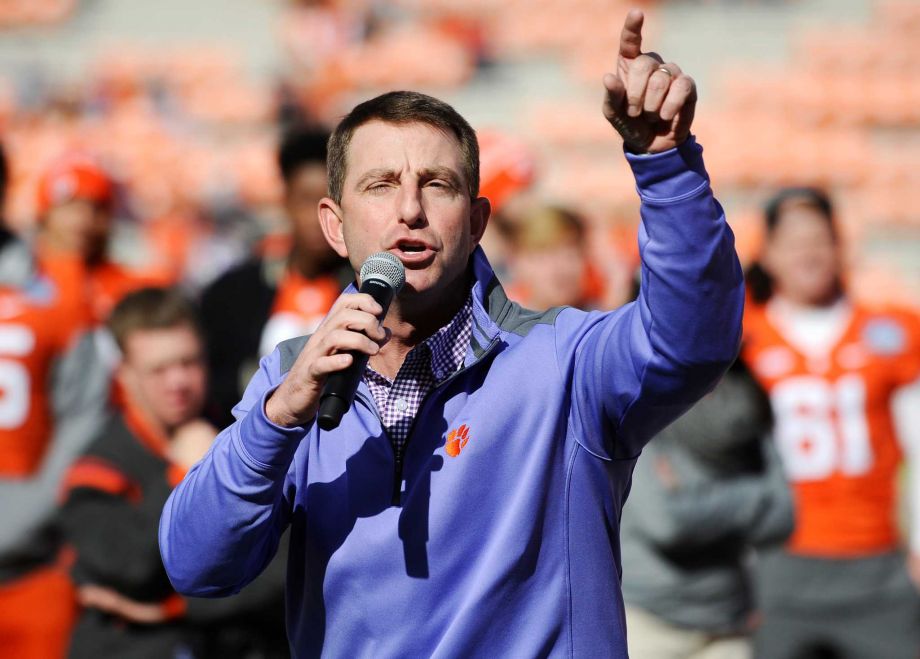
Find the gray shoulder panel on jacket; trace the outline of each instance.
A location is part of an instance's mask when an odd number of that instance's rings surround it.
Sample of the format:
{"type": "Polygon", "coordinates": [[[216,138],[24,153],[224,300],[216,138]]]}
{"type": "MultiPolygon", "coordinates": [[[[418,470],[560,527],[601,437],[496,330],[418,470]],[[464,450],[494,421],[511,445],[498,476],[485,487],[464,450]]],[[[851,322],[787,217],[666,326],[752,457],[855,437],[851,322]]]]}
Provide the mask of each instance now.
{"type": "Polygon", "coordinates": [[[542,324],[553,325],[558,315],[567,307],[556,307],[543,311],[536,311],[527,309],[508,299],[497,278],[493,278],[487,289],[486,302],[490,318],[503,330],[525,337],[536,325],[542,324]]]}
{"type": "Polygon", "coordinates": [[[278,344],[277,348],[280,354],[280,371],[282,375],[286,373],[290,370],[306,343],[312,335],[306,335],[286,340],[278,344]]]}
{"type": "MultiPolygon", "coordinates": [[[[537,325],[541,324],[552,325],[561,311],[567,307],[556,307],[542,312],[526,309],[520,305],[508,299],[497,278],[493,278],[487,289],[486,296],[486,305],[489,316],[502,330],[525,336],[537,325]]],[[[278,344],[277,348],[280,353],[280,373],[284,374],[290,370],[311,335],[306,335],[287,340],[278,344]]]]}

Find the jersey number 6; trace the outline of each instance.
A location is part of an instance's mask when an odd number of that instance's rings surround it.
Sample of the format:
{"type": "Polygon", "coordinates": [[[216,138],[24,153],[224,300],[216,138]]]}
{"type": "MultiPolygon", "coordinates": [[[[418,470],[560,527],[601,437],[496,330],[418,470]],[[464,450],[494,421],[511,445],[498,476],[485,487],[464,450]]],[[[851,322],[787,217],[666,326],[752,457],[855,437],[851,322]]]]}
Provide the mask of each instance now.
{"type": "Polygon", "coordinates": [[[9,325],[0,325],[0,429],[10,430],[19,428],[26,420],[29,410],[31,381],[27,367],[14,359],[29,356],[35,345],[35,336],[28,326],[11,324],[9,325]]]}

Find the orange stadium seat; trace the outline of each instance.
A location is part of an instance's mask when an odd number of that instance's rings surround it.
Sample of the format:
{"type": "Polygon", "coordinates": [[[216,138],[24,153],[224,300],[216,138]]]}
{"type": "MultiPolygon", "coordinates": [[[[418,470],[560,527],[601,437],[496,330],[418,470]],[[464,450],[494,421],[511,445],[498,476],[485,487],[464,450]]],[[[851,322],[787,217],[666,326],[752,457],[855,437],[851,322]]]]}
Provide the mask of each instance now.
{"type": "Polygon", "coordinates": [[[541,159],[541,190],[548,198],[578,207],[593,210],[613,210],[624,206],[631,207],[635,205],[635,185],[627,165],[617,153],[609,151],[603,154],[595,156],[572,154],[558,154],[541,159]]]}
{"type": "Polygon", "coordinates": [[[470,54],[460,45],[428,26],[396,30],[376,37],[362,45],[350,47],[338,55],[343,74],[349,78],[354,86],[366,88],[389,88],[395,85],[408,85],[442,87],[456,86],[468,79],[473,73],[473,62],[470,54]]]}
{"type": "Polygon", "coordinates": [[[62,21],[71,15],[76,5],[76,0],[31,0],[27,2],[12,0],[0,1],[0,26],[15,27],[36,24],[49,24],[62,21]]]}
{"type": "Polygon", "coordinates": [[[849,290],[857,300],[877,308],[892,307],[909,308],[920,312],[920,287],[908,280],[896,269],[885,263],[871,260],[854,263],[848,285],[849,290]]]}
{"type": "Polygon", "coordinates": [[[0,76],[0,129],[15,115],[19,108],[18,107],[16,91],[14,84],[8,77],[0,76]]]}
{"type": "Polygon", "coordinates": [[[533,136],[553,146],[586,147],[601,145],[616,147],[619,141],[599,110],[599,104],[588,105],[580,101],[553,100],[533,103],[525,118],[524,124],[533,136]]]}
{"type": "Polygon", "coordinates": [[[883,24],[887,25],[902,26],[908,30],[915,28],[920,28],[920,6],[913,0],[887,0],[877,4],[876,11],[883,24]]]}
{"type": "Polygon", "coordinates": [[[726,216],[735,236],[735,248],[741,262],[745,267],[758,257],[762,246],[764,230],[762,213],[761,208],[746,206],[737,208],[726,216]]]}
{"type": "Polygon", "coordinates": [[[353,41],[352,34],[360,18],[332,8],[320,6],[294,6],[285,11],[278,27],[279,38],[292,64],[297,68],[311,70],[318,68],[337,53],[350,45],[353,41]]]}
{"type": "MultiPolygon", "coordinates": [[[[612,36],[616,35],[617,26],[628,9],[636,4],[612,0],[604,3],[593,0],[573,0],[568,2],[557,0],[536,3],[518,1],[506,3],[496,15],[494,23],[491,27],[499,51],[513,55],[532,54],[544,51],[557,51],[567,57],[576,57],[583,48],[594,49],[598,43],[608,43],[612,36]]],[[[654,33],[645,32],[646,38],[654,39],[654,33]]],[[[653,27],[655,22],[653,18],[646,23],[653,27]]]]}
{"type": "Polygon", "coordinates": [[[465,12],[480,14],[498,9],[506,3],[501,0],[397,0],[393,3],[405,9],[429,14],[465,12]]]}
{"type": "Polygon", "coordinates": [[[234,150],[232,155],[233,169],[237,174],[241,197],[246,204],[255,207],[277,203],[282,199],[282,186],[277,170],[274,151],[276,139],[272,132],[244,139],[234,150]]]}
{"type": "Polygon", "coordinates": [[[567,58],[567,70],[577,80],[586,85],[599,85],[604,74],[611,71],[615,67],[617,54],[616,44],[601,40],[590,44],[586,43],[577,49],[573,50],[567,58]]]}

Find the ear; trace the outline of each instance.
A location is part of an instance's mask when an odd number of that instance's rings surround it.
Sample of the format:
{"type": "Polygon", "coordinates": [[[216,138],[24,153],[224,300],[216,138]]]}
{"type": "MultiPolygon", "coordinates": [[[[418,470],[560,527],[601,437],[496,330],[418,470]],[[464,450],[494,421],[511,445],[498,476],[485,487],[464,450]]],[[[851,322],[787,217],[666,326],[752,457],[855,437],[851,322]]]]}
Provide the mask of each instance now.
{"type": "Polygon", "coordinates": [[[128,367],[122,358],[122,360],[116,367],[113,374],[113,378],[118,384],[121,389],[126,392],[132,392],[134,384],[130,367],[128,367]]]}
{"type": "Polygon", "coordinates": [[[488,198],[484,197],[480,197],[472,201],[470,212],[471,234],[472,247],[474,248],[479,244],[486,229],[491,215],[491,204],[488,198]]]}
{"type": "Polygon", "coordinates": [[[344,214],[341,208],[335,201],[328,197],[323,197],[318,204],[318,216],[321,228],[325,238],[330,246],[341,258],[348,258],[348,253],[344,238],[343,221],[344,214]]]}

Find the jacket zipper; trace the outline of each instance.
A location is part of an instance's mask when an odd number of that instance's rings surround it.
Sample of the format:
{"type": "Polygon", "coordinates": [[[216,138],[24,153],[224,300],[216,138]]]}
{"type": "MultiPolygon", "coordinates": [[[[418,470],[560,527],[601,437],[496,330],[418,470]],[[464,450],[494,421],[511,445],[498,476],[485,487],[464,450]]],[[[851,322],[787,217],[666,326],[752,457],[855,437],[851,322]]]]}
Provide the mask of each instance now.
{"type": "Polygon", "coordinates": [[[383,425],[383,421],[375,404],[371,405],[361,393],[357,396],[364,400],[365,404],[372,409],[377,417],[394,453],[394,478],[391,496],[391,506],[399,505],[401,498],[401,491],[405,452],[413,433],[418,419],[429,397],[452,381],[457,377],[478,364],[490,354],[499,341],[499,337],[497,335],[489,344],[478,359],[468,366],[462,367],[429,391],[420,402],[418,409],[404,441],[400,447],[396,444],[383,425]]]}
{"type": "Polygon", "coordinates": [[[408,434],[405,442],[404,440],[401,448],[396,445],[391,443],[394,450],[395,461],[394,464],[394,478],[391,496],[390,506],[398,506],[401,500],[403,464],[403,458],[405,450],[405,445],[408,440],[408,434]]]}

